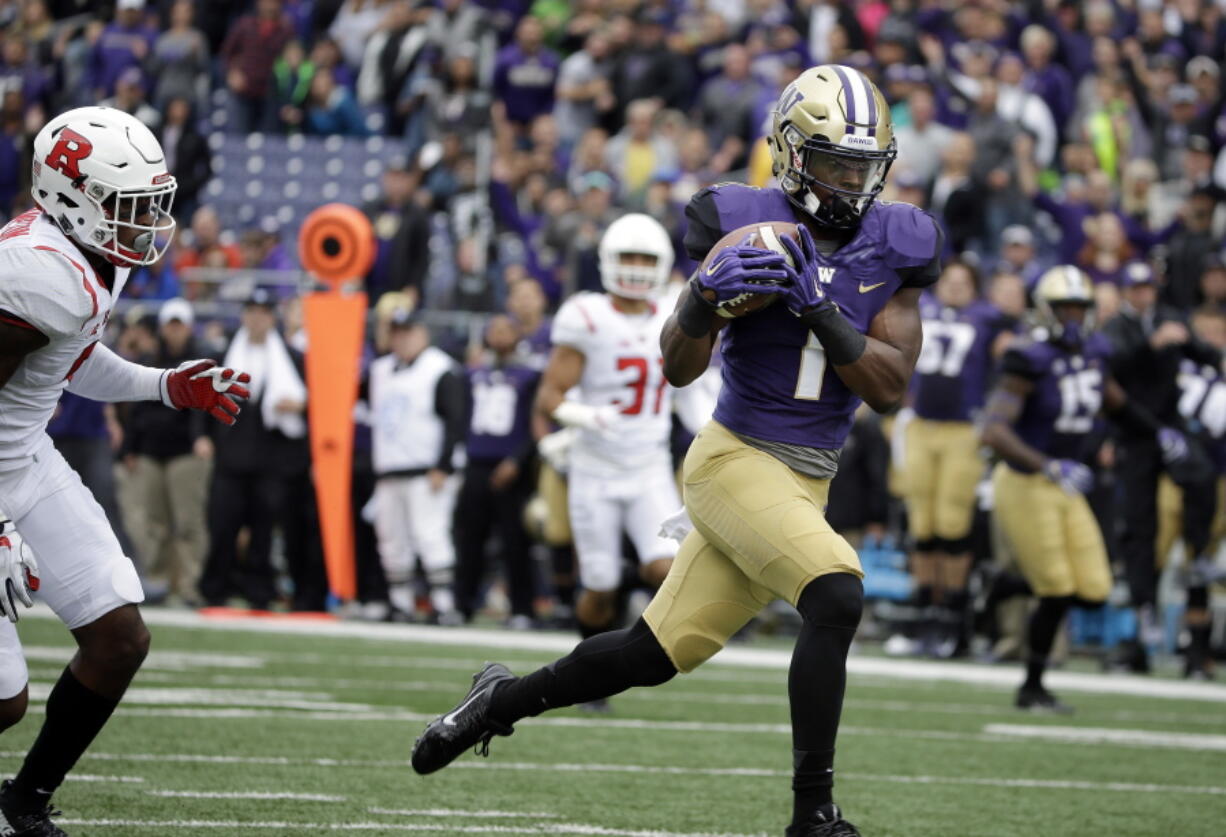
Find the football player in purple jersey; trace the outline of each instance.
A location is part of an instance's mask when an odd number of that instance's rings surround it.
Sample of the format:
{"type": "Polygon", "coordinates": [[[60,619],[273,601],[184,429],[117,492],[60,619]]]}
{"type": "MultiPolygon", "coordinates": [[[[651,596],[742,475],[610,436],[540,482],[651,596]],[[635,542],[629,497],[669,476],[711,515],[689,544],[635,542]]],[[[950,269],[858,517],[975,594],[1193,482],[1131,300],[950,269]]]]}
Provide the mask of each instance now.
{"type": "Polygon", "coordinates": [[[468,748],[508,733],[520,718],[671,679],[700,665],[767,604],[779,597],[796,606],[803,619],[788,680],[793,726],[793,812],[788,837],[856,837],[859,833],[833,802],[833,758],[846,678],[846,658],[863,606],[862,572],[856,551],[830,527],[822,514],[842,446],[862,401],[881,411],[901,403],[921,347],[919,296],[938,277],[942,237],[933,218],[911,205],[876,201],[897,152],[888,107],[879,90],[863,74],[847,66],[825,65],[807,70],[784,90],[774,111],[770,145],[778,188],[760,189],[728,183],[699,191],[687,208],[686,250],[700,264],[725,235],[751,223],[798,223],[796,237],[782,237],[790,256],[751,247],[731,247],[692,277],[661,337],[666,375],[675,386],[686,385],[704,373],[721,326],[722,386],[714,415],[688,450],[683,471],[685,505],[694,527],[682,544],[668,576],[642,617],[631,627],[585,639],[567,656],[520,679],[495,663],[476,675],[472,689],[457,708],[430,724],[414,746],[413,766],[421,774],[440,769],[468,748]],[[743,293],[776,293],[775,303],[729,322],[716,314],[719,305],[743,293]]]}
{"type": "Polygon", "coordinates": [[[1003,355],[999,379],[985,406],[980,438],[1002,458],[993,471],[994,513],[1038,602],[1028,628],[1029,650],[1026,677],[1015,698],[1018,708],[1066,713],[1072,711],[1043,686],[1043,678],[1053,640],[1070,605],[1099,606],[1110,593],[1112,579],[1102,533],[1084,495],[1093,487],[1094,475],[1085,462],[1094,455],[1088,443],[1097,417],[1103,411],[1123,429],[1155,437],[1169,465],[1188,458],[1188,442],[1178,430],[1162,426],[1144,407],[1129,398],[1109,372],[1110,342],[1094,331],[1094,298],[1090,278],[1074,266],[1057,266],[1044,273],[1032,294],[1041,324],[1028,337],[1012,344],[1003,355]]]}

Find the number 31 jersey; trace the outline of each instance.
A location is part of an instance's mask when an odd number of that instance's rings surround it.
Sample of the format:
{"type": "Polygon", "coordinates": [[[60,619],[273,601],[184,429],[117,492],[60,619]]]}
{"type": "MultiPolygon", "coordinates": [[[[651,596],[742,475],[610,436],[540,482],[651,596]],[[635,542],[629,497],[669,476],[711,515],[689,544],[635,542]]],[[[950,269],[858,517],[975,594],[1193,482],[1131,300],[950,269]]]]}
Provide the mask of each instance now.
{"type": "Polygon", "coordinates": [[[569,346],[585,355],[584,369],[576,390],[567,397],[595,407],[618,406],[618,421],[605,433],[582,429],[571,454],[571,465],[580,469],[622,473],[634,471],[661,461],[668,462],[672,403],[672,389],[664,378],[660,334],[670,312],[655,304],[646,314],[630,315],[617,310],[608,294],[587,292],[574,295],[562,305],[553,321],[552,343],[569,346]]]}

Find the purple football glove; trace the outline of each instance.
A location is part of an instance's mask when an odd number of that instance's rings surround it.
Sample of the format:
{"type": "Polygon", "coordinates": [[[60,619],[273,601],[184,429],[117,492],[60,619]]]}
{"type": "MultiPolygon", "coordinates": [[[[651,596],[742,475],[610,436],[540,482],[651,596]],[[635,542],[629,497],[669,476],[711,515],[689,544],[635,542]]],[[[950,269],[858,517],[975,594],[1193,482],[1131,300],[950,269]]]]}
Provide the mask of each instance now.
{"type": "Polygon", "coordinates": [[[1157,434],[1157,440],[1161,449],[1161,453],[1164,464],[1169,466],[1180,462],[1187,458],[1189,451],[1187,440],[1180,431],[1169,427],[1161,427],[1157,434]]]}
{"type": "Polygon", "coordinates": [[[783,299],[794,315],[800,317],[826,307],[834,305],[827,297],[820,278],[822,267],[831,267],[817,250],[811,234],[803,225],[797,225],[797,241],[786,235],[780,236],[781,242],[790,255],[794,265],[784,265],[791,281],[783,299]]]}
{"type": "Polygon", "coordinates": [[[719,305],[746,294],[780,293],[788,278],[785,256],[774,251],[741,244],[724,248],[718,252],[707,267],[698,273],[697,278],[700,289],[713,291],[716,298],[710,304],[719,305]]]}
{"type": "Polygon", "coordinates": [[[1045,475],[1069,495],[1086,494],[1093,486],[1094,480],[1092,471],[1085,465],[1075,461],[1066,459],[1048,460],[1044,470],[1045,475]]]}

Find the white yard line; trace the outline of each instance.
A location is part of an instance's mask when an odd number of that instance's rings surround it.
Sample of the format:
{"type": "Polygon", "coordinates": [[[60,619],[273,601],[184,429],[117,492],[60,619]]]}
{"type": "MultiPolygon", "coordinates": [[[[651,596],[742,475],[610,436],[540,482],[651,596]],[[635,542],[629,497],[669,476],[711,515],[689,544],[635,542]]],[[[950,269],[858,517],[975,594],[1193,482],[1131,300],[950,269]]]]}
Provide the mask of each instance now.
{"type": "Polygon", "coordinates": [[[1199,733],[1184,733],[1129,729],[1011,724],[988,724],[983,729],[986,734],[1068,743],[1103,745],[1103,744],[1201,751],[1226,752],[1226,735],[1214,735],[1199,733]]]}
{"type": "MultiPolygon", "coordinates": [[[[925,775],[877,774],[840,771],[843,780],[905,784],[942,784],[1010,788],[1031,788],[1226,796],[1226,786],[1081,781],[1081,780],[939,776],[925,775]]],[[[743,778],[784,778],[792,776],[790,771],[778,769],[733,767],[727,768],[631,764],[506,762],[468,759],[454,762],[449,769],[504,771],[665,775],[682,775],[743,778]]],[[[376,760],[284,757],[280,756],[224,756],[201,754],[127,754],[87,752],[82,759],[111,762],[231,764],[237,765],[335,767],[390,769],[409,768],[408,760],[376,760]]],[[[0,758],[21,758],[26,754],[22,751],[0,751],[0,758]]],[[[376,813],[402,814],[406,812],[372,809],[376,813]]],[[[543,814],[524,814],[523,816],[547,816],[543,814]]]]}
{"type": "Polygon", "coordinates": [[[389,816],[420,816],[436,818],[459,817],[484,818],[526,818],[545,819],[558,818],[557,814],[545,812],[523,812],[492,810],[420,809],[391,809],[376,807],[367,808],[368,813],[389,816]]]}
{"type": "Polygon", "coordinates": [[[335,803],[346,801],[346,797],[338,795],[283,792],[222,792],[175,790],[149,790],[147,794],[158,797],[203,799],[252,800],[287,800],[335,803]]]}
{"type": "Polygon", "coordinates": [[[236,834],[254,830],[284,830],[291,833],[303,834],[324,831],[342,832],[351,831],[390,831],[459,834],[574,835],[592,835],[606,837],[767,837],[760,834],[733,834],[706,832],[685,832],[617,829],[573,823],[545,823],[521,826],[437,824],[372,822],[336,823],[216,821],[210,820],[144,820],[122,819],[83,819],[65,818],[56,820],[57,825],[98,828],[153,829],[165,830],[178,829],[224,829],[236,834]]]}
{"type": "Polygon", "coordinates": [[[144,783],[147,779],[137,776],[107,775],[103,775],[76,773],[69,773],[66,777],[66,781],[70,781],[90,783],[116,783],[129,784],[144,783]]]}

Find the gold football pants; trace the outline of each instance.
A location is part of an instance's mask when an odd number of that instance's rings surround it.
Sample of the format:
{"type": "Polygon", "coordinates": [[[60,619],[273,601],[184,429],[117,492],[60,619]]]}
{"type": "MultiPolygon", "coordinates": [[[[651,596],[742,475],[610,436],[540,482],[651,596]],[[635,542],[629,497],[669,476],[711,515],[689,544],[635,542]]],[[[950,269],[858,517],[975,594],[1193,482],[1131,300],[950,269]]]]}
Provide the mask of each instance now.
{"type": "Polygon", "coordinates": [[[1100,528],[1084,496],[1068,494],[1042,474],[1023,474],[1000,462],[993,471],[994,507],[997,520],[1012,549],[1022,573],[1037,596],[1058,597],[1075,595],[1087,601],[1104,601],[1110,593],[1112,580],[1105,547],[1100,528]]]}
{"type": "Polygon", "coordinates": [[[684,502],[695,527],[682,544],[666,579],[642,616],[680,672],[690,671],[712,656],[765,605],[779,597],[795,605],[808,582],[820,576],[841,571],[863,577],[857,553],[823,518],[830,482],[801,475],[771,455],[745,444],[714,420],[701,430],[687,453],[683,469],[684,502]]]}
{"type": "Polygon", "coordinates": [[[974,426],[970,422],[936,421],[914,418],[906,426],[904,487],[910,532],[916,541],[934,539],[961,540],[971,533],[976,502],[976,489],[984,470],[984,464],[978,454],[979,445],[974,426]]]}

